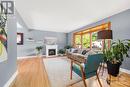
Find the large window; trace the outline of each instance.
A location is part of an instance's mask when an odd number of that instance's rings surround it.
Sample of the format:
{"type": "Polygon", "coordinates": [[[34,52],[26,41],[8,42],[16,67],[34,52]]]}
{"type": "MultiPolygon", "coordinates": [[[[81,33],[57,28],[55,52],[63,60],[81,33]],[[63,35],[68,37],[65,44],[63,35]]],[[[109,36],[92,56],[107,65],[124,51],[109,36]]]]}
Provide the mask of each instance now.
{"type": "Polygon", "coordinates": [[[103,40],[97,40],[97,32],[92,32],[92,49],[95,50],[102,50],[103,44],[103,40]]]}
{"type": "MultiPolygon", "coordinates": [[[[74,37],[73,40],[74,38],[73,46],[77,48],[83,48],[97,50],[102,50],[102,49],[104,45],[104,40],[97,40],[97,32],[101,30],[110,29],[110,22],[106,23],[87,29],[74,33],[74,37]]],[[[107,42],[107,47],[109,43],[109,40],[105,40],[107,41],[106,44],[107,42]]]]}
{"type": "Polygon", "coordinates": [[[83,34],[82,37],[82,48],[90,48],[90,34],[88,32],[87,34],[83,34]]]}
{"type": "Polygon", "coordinates": [[[82,44],[81,39],[81,35],[75,35],[75,47],[80,48],[81,48],[82,45],[81,42],[82,44]]]}

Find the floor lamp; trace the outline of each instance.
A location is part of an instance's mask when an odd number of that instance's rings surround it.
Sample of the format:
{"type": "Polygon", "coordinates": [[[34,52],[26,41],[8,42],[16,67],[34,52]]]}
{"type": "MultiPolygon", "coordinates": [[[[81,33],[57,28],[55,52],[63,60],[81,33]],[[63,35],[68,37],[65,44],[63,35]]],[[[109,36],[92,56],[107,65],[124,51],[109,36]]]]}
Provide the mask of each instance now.
{"type": "MultiPolygon", "coordinates": [[[[104,43],[103,48],[103,52],[106,48],[106,45],[105,40],[108,39],[113,39],[112,30],[101,30],[103,31],[99,31],[97,34],[97,39],[103,39],[104,42],[102,43],[104,43]]],[[[102,64],[101,62],[101,66],[99,69],[99,73],[101,69],[102,66],[103,72],[102,70],[102,74],[103,76],[105,65],[104,61],[102,64]]]]}
{"type": "Polygon", "coordinates": [[[113,39],[112,30],[101,30],[103,31],[99,31],[97,37],[97,39],[103,39],[104,40],[104,44],[103,49],[104,51],[106,49],[105,42],[106,39],[113,39]]]}

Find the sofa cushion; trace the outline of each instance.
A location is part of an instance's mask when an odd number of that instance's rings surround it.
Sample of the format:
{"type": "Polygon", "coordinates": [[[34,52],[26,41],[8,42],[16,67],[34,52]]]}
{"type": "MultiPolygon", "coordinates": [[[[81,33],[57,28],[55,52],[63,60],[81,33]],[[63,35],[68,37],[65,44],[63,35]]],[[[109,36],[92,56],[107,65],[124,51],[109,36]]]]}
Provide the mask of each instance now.
{"type": "Polygon", "coordinates": [[[71,48],[71,51],[69,52],[74,53],[78,53],[78,49],[76,48],[71,48]]]}

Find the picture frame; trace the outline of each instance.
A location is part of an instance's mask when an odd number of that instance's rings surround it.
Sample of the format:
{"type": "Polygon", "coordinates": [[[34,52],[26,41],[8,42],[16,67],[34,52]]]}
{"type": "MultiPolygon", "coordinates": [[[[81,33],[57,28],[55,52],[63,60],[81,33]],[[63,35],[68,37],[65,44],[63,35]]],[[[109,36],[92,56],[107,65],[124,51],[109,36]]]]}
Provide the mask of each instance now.
{"type": "Polygon", "coordinates": [[[7,30],[8,30],[7,27],[7,12],[6,14],[4,7],[3,9],[3,5],[0,4],[0,8],[2,13],[0,13],[0,62],[6,61],[8,58],[8,45],[7,47],[8,43],[8,40],[7,35],[8,37],[7,30]]]}
{"type": "Polygon", "coordinates": [[[23,33],[17,33],[17,45],[23,45],[23,33]]]}

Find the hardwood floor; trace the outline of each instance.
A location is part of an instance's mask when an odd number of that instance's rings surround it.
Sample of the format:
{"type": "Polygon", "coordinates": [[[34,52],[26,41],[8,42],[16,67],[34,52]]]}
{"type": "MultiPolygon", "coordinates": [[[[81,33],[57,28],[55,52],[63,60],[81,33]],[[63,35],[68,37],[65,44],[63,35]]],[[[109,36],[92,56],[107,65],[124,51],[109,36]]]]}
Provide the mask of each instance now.
{"type": "MultiPolygon", "coordinates": [[[[44,64],[43,63],[42,58],[38,58],[34,57],[35,58],[27,59],[19,60],[18,63],[18,69],[19,73],[11,87],[50,87],[50,85],[47,74],[45,68],[44,64]]],[[[112,82],[110,87],[130,87],[130,75],[123,73],[122,72],[118,80],[112,82]]],[[[81,82],[77,84],[80,86],[71,86],[74,87],[82,87],[83,83],[81,82]]],[[[112,78],[113,80],[116,78],[112,78]]],[[[109,86],[104,86],[107,87],[109,86]]]]}
{"type": "Polygon", "coordinates": [[[46,73],[44,65],[42,61],[42,58],[32,58],[30,59],[25,59],[18,61],[18,72],[19,72],[18,76],[17,76],[15,81],[13,85],[11,86],[14,87],[50,87],[49,81],[47,75],[47,73],[46,73]]]}

